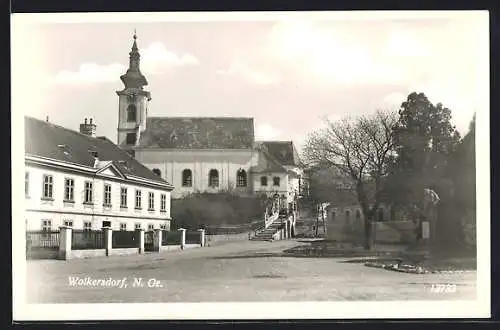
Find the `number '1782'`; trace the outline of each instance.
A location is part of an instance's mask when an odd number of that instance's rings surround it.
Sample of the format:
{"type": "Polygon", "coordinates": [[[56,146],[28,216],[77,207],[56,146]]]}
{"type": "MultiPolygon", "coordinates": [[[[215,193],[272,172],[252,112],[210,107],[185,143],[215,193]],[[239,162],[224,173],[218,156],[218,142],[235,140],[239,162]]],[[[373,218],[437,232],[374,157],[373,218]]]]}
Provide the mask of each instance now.
{"type": "Polygon", "coordinates": [[[438,293],[451,293],[456,292],[456,284],[432,284],[431,287],[431,292],[438,293]]]}

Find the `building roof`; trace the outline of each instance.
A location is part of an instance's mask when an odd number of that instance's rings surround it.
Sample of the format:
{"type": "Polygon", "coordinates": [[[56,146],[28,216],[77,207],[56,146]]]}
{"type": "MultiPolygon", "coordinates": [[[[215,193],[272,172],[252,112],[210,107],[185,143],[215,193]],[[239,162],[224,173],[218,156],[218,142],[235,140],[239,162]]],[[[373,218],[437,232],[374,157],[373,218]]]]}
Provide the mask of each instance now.
{"type": "Polygon", "coordinates": [[[287,171],[266,149],[262,148],[258,148],[259,151],[258,164],[249,170],[253,173],[286,173],[287,171]]]}
{"type": "Polygon", "coordinates": [[[294,146],[292,141],[264,141],[260,143],[267,149],[267,150],[280,164],[285,165],[292,165],[299,166],[301,163],[297,152],[294,146]]]}
{"type": "Polygon", "coordinates": [[[124,151],[115,144],[105,137],[93,137],[44,121],[30,117],[25,116],[25,155],[42,157],[89,167],[94,167],[96,159],[91,152],[97,152],[97,156],[100,162],[111,161],[125,176],[129,175],[163,184],[170,184],[155,174],[124,151]]]}
{"type": "Polygon", "coordinates": [[[138,148],[155,148],[178,149],[252,149],[254,141],[254,127],[253,118],[217,117],[148,117],[146,124],[146,130],[141,133],[138,148]]]}

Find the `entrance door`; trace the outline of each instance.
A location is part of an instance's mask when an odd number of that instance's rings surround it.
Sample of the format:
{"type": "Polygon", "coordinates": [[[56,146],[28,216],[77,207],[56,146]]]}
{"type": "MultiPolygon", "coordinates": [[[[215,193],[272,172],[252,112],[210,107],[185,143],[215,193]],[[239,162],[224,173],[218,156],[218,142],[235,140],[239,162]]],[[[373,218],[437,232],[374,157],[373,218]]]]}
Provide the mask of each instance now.
{"type": "Polygon", "coordinates": [[[154,231],[152,230],[150,231],[145,232],[144,239],[144,247],[145,251],[154,251],[154,231]]]}

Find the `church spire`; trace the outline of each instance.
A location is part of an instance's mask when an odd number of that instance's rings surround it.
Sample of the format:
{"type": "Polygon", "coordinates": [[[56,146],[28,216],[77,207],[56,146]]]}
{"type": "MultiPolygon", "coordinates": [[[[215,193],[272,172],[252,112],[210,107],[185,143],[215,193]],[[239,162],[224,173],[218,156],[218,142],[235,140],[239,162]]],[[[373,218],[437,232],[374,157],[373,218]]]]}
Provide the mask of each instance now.
{"type": "Polygon", "coordinates": [[[137,46],[137,38],[136,31],[134,28],[133,43],[132,48],[129,54],[129,67],[126,73],[120,77],[126,88],[137,88],[142,90],[144,86],[148,85],[147,81],[140,71],[140,55],[139,50],[137,46]]]}
{"type": "Polygon", "coordinates": [[[132,48],[132,52],[139,54],[138,53],[138,49],[136,39],[137,39],[136,30],[137,29],[134,29],[134,33],[133,38],[134,40],[132,48]]]}

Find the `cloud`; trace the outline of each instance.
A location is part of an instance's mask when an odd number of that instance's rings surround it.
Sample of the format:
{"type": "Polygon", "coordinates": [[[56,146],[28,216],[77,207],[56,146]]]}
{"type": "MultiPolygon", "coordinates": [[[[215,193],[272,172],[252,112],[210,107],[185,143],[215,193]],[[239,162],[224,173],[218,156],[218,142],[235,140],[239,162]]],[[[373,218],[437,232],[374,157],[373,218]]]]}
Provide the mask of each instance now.
{"type": "Polygon", "coordinates": [[[348,21],[314,21],[301,16],[277,21],[268,35],[267,50],[266,54],[281,66],[285,66],[302,77],[316,84],[329,86],[333,84],[345,85],[368,84],[406,84],[420,79],[422,75],[433,75],[449,67],[456,71],[457,66],[463,63],[475,61],[479,47],[476,47],[479,31],[474,38],[473,33],[480,30],[473,21],[454,21],[449,24],[447,19],[428,26],[417,26],[409,21],[396,23],[389,21],[382,23],[365,22],[356,25],[348,21]]]}
{"type": "Polygon", "coordinates": [[[186,54],[180,55],[166,49],[165,44],[157,42],[150,45],[146,48],[140,50],[141,56],[141,67],[145,73],[154,74],[160,74],[167,71],[173,67],[188,66],[197,66],[201,64],[198,58],[191,54],[186,54]]]}
{"type": "MultiPolygon", "coordinates": [[[[113,63],[106,65],[101,65],[94,63],[84,63],[75,71],[65,70],[61,71],[56,75],[55,80],[56,84],[74,85],[106,83],[119,81],[119,77],[126,72],[128,66],[120,63],[113,63]]],[[[152,74],[161,74],[174,67],[187,66],[195,66],[200,65],[200,61],[195,56],[188,54],[179,55],[166,49],[162,43],[157,42],[152,44],[146,48],[140,49],[141,57],[141,70],[145,75],[152,74]]]]}
{"type": "Polygon", "coordinates": [[[249,82],[253,84],[262,85],[268,85],[275,84],[280,82],[280,78],[276,75],[266,73],[254,70],[250,68],[247,64],[242,61],[235,60],[230,63],[229,69],[225,70],[216,70],[216,74],[228,76],[235,76],[240,77],[249,82]]]}
{"type": "Polygon", "coordinates": [[[274,127],[268,124],[262,124],[256,126],[255,136],[256,140],[270,140],[275,139],[280,136],[283,132],[282,130],[277,129],[274,127]]]}
{"type": "Polygon", "coordinates": [[[467,132],[469,124],[472,119],[474,112],[477,111],[481,103],[481,100],[469,97],[459,90],[449,90],[444,82],[436,81],[432,83],[426,83],[418,85],[415,90],[418,92],[423,92],[433,104],[441,103],[452,111],[452,116],[451,120],[461,134],[465,134],[467,132]]]}
{"type": "Polygon", "coordinates": [[[275,24],[270,33],[268,41],[268,55],[279,63],[283,63],[293,70],[308,76],[313,80],[329,84],[333,83],[337,84],[382,83],[399,83],[403,78],[400,69],[391,62],[379,58],[377,52],[366,44],[365,40],[361,39],[357,35],[349,34],[344,30],[330,26],[322,26],[318,23],[303,18],[283,20],[275,24]]]}
{"type": "Polygon", "coordinates": [[[399,109],[402,103],[406,101],[407,97],[408,94],[404,94],[399,92],[394,92],[384,97],[381,104],[382,108],[399,109]]]}
{"type": "Polygon", "coordinates": [[[418,33],[417,31],[408,29],[402,29],[390,32],[385,46],[383,50],[383,55],[391,57],[422,57],[431,56],[432,52],[430,48],[421,41],[419,39],[417,35],[418,33]]]}
{"type": "Polygon", "coordinates": [[[83,63],[77,71],[71,71],[65,70],[61,71],[55,76],[55,84],[65,84],[69,85],[74,84],[91,84],[112,82],[116,82],[119,76],[126,71],[126,67],[119,63],[114,63],[107,65],[101,65],[94,63],[83,63]]]}

